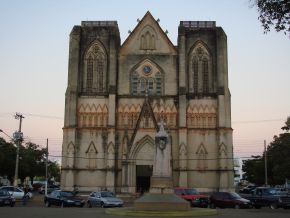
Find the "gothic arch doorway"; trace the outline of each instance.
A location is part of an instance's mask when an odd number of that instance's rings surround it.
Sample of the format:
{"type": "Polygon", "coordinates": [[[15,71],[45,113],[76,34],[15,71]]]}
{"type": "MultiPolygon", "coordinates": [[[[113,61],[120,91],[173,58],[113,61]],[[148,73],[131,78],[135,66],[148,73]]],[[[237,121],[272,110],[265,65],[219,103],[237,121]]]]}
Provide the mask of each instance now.
{"type": "Polygon", "coordinates": [[[154,156],[155,150],[154,141],[151,136],[146,135],[140,140],[136,142],[131,154],[130,157],[135,160],[135,167],[131,168],[134,172],[129,173],[129,175],[136,175],[132,178],[131,182],[136,183],[131,185],[135,186],[135,192],[143,193],[144,192],[149,191],[150,185],[150,180],[152,175],[153,169],[154,156]]]}

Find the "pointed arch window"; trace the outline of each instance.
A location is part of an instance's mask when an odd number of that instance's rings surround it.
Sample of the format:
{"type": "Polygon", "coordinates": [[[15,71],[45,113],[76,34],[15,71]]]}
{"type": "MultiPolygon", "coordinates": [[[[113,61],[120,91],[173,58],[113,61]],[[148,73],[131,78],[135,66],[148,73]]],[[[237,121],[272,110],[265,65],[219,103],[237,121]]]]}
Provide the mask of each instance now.
{"type": "Polygon", "coordinates": [[[93,81],[93,58],[90,56],[87,61],[87,91],[90,92],[92,91],[93,81]]]}
{"type": "Polygon", "coordinates": [[[103,59],[101,54],[98,54],[96,62],[96,70],[97,78],[98,90],[96,91],[101,92],[103,91],[103,65],[104,67],[103,59]]]}
{"type": "Polygon", "coordinates": [[[202,68],[203,74],[203,91],[204,93],[208,93],[209,89],[209,82],[208,67],[208,61],[207,59],[203,59],[202,63],[203,69],[202,68]]]}
{"type": "Polygon", "coordinates": [[[196,58],[194,58],[193,61],[192,65],[193,77],[193,82],[194,92],[197,93],[198,91],[198,62],[196,58]]]}
{"type": "Polygon", "coordinates": [[[210,52],[204,43],[200,42],[193,47],[193,48],[189,58],[190,59],[192,60],[191,71],[190,73],[189,71],[189,79],[190,89],[195,93],[204,94],[206,95],[213,91],[214,81],[213,82],[214,75],[213,77],[212,57],[210,52]]]}
{"type": "Polygon", "coordinates": [[[131,94],[135,96],[138,95],[161,95],[163,90],[163,83],[162,85],[163,79],[163,75],[161,75],[160,69],[157,68],[159,67],[150,61],[145,60],[139,64],[138,65],[130,74],[130,90],[131,94]]]}
{"type": "Polygon", "coordinates": [[[156,93],[157,95],[161,95],[162,89],[161,82],[162,84],[161,77],[161,73],[159,72],[157,73],[156,74],[156,93]]]}
{"type": "Polygon", "coordinates": [[[146,90],[146,80],[145,79],[141,79],[140,82],[140,92],[143,96],[145,94],[146,90]]]}
{"type": "Polygon", "coordinates": [[[107,80],[106,76],[107,70],[107,61],[105,49],[103,47],[99,42],[97,42],[90,46],[84,59],[84,68],[83,91],[88,94],[93,93],[97,93],[101,94],[105,92],[106,92],[107,85],[106,84],[107,80]]]}
{"type": "Polygon", "coordinates": [[[136,72],[134,72],[132,76],[132,85],[131,83],[132,89],[132,93],[133,95],[137,95],[138,85],[138,76],[136,72]]]}
{"type": "Polygon", "coordinates": [[[148,79],[148,93],[149,95],[153,94],[154,86],[154,80],[152,79],[148,79]]]}
{"type": "Polygon", "coordinates": [[[155,48],[155,42],[156,38],[153,32],[155,31],[151,29],[152,30],[148,30],[146,31],[145,29],[140,38],[140,49],[143,50],[154,50],[155,48]]]}

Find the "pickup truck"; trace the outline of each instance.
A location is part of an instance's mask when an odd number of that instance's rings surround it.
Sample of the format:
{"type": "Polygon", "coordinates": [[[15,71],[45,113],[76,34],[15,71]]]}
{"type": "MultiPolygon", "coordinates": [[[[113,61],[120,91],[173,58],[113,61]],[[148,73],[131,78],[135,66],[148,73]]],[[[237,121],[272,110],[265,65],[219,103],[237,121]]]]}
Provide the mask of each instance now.
{"type": "Polygon", "coordinates": [[[288,195],[280,195],[276,192],[275,188],[263,187],[259,187],[255,189],[253,189],[251,194],[243,195],[241,195],[242,197],[251,201],[253,206],[254,207],[258,209],[262,207],[269,207],[272,209],[282,208],[287,209],[285,208],[290,208],[290,196],[288,195]]]}

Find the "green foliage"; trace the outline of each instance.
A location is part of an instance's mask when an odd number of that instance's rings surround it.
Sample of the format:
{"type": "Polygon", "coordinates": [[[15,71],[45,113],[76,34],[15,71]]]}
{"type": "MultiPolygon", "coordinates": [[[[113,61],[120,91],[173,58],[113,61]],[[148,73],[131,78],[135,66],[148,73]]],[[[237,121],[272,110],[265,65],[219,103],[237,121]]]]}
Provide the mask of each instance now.
{"type": "Polygon", "coordinates": [[[25,180],[23,179],[28,176],[29,176],[32,180],[34,176],[39,175],[45,175],[45,159],[46,149],[44,148],[40,148],[40,146],[29,142],[24,145],[20,147],[20,158],[21,158],[19,162],[19,177],[21,180],[25,180]]]}
{"type": "MultiPolygon", "coordinates": [[[[40,176],[38,177],[45,177],[46,150],[46,148],[41,148],[40,146],[30,142],[27,142],[24,146],[20,145],[19,156],[19,173],[18,177],[23,181],[27,176],[31,178],[32,181],[34,177],[40,176]]],[[[6,142],[3,138],[0,138],[0,175],[7,175],[11,182],[14,176],[15,171],[16,153],[16,146],[11,143],[6,142]]],[[[58,182],[60,178],[60,167],[58,163],[54,161],[48,160],[48,178],[54,177],[58,182]]]]}
{"type": "Polygon", "coordinates": [[[273,26],[277,32],[282,31],[283,31],[286,35],[288,31],[290,37],[290,34],[290,1],[288,0],[255,0],[254,3],[257,7],[258,8],[259,16],[258,18],[261,22],[264,29],[264,33],[266,33],[270,31],[270,27],[273,26]]]}
{"type": "MultiPolygon", "coordinates": [[[[274,136],[273,140],[270,144],[267,149],[267,163],[268,181],[269,185],[284,184],[285,179],[290,179],[290,133],[286,132],[281,134],[278,136],[274,136]]],[[[253,159],[245,160],[243,164],[244,178],[245,179],[252,183],[260,184],[264,184],[265,179],[264,158],[265,154],[262,156],[253,156],[253,159]]],[[[289,116],[286,122],[286,127],[289,122],[289,116]]]]}
{"type": "Polygon", "coordinates": [[[264,172],[264,158],[260,156],[252,156],[252,159],[246,160],[243,161],[243,165],[242,168],[243,172],[246,172],[243,175],[243,179],[244,179],[252,183],[259,184],[264,184],[264,177],[265,179],[264,172]]]}
{"type": "MultiPolygon", "coordinates": [[[[287,133],[290,129],[290,115],[287,119],[286,123],[285,121],[285,127],[284,125],[281,129],[286,131],[287,133]]],[[[290,21],[289,20],[289,22],[290,22],[290,21]]]]}
{"type": "Polygon", "coordinates": [[[11,181],[14,176],[15,170],[16,152],[16,148],[12,143],[8,142],[7,142],[2,138],[0,138],[0,175],[2,176],[6,175],[10,181],[11,181]]]}

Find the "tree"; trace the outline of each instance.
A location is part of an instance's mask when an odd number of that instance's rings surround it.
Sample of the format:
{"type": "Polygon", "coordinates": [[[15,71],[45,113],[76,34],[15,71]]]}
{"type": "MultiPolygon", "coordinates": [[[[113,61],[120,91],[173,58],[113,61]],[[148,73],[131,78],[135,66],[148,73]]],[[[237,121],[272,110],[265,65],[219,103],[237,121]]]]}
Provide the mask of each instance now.
{"type": "Polygon", "coordinates": [[[243,179],[246,180],[251,183],[258,184],[264,184],[265,177],[264,174],[264,158],[261,156],[252,156],[252,158],[247,160],[244,160],[243,163],[242,169],[244,173],[243,175],[243,179]]]}
{"type": "MultiPolygon", "coordinates": [[[[46,151],[46,148],[42,148],[38,145],[31,142],[29,142],[24,145],[20,145],[19,152],[19,168],[18,177],[23,181],[28,176],[33,182],[33,178],[37,176],[45,178],[46,151]]],[[[4,138],[0,138],[0,175],[7,175],[8,179],[12,182],[14,175],[15,171],[16,155],[16,146],[12,143],[6,142],[4,138]]],[[[55,161],[48,160],[48,177],[54,177],[58,182],[60,178],[60,168],[59,164],[55,161]]]]}
{"type": "MultiPolygon", "coordinates": [[[[273,140],[267,148],[267,162],[268,182],[270,185],[283,184],[285,181],[285,179],[290,179],[290,133],[286,132],[281,134],[278,136],[274,136],[273,140]]],[[[244,178],[250,182],[259,184],[263,184],[265,171],[264,168],[264,163],[265,152],[262,156],[254,156],[253,159],[245,160],[243,164],[244,178]]],[[[285,126],[281,128],[287,131],[289,130],[289,116],[286,121],[285,126]]]]}
{"type": "Polygon", "coordinates": [[[288,0],[254,0],[254,5],[256,5],[258,9],[259,15],[258,19],[260,20],[264,29],[264,33],[266,33],[270,31],[270,27],[273,26],[277,32],[282,31],[284,31],[285,35],[286,35],[288,31],[290,37],[290,34],[290,1],[288,0]]]}
{"type": "Polygon", "coordinates": [[[286,123],[285,121],[285,127],[284,125],[281,129],[286,131],[287,133],[290,129],[290,115],[287,119],[286,123]]]}
{"type": "Polygon", "coordinates": [[[14,143],[6,142],[4,138],[0,138],[0,175],[2,176],[6,175],[11,182],[15,172],[16,152],[16,147],[12,144],[14,143]]]}
{"type": "Polygon", "coordinates": [[[33,181],[34,176],[45,176],[45,170],[46,152],[46,148],[40,148],[40,146],[30,142],[27,142],[25,145],[20,147],[20,158],[21,158],[19,162],[19,178],[21,178],[21,180],[24,180],[26,176],[30,177],[31,181],[33,181]]]}
{"type": "Polygon", "coordinates": [[[53,178],[57,181],[60,181],[60,165],[55,161],[49,161],[48,164],[48,176],[49,178],[53,178]]]}

